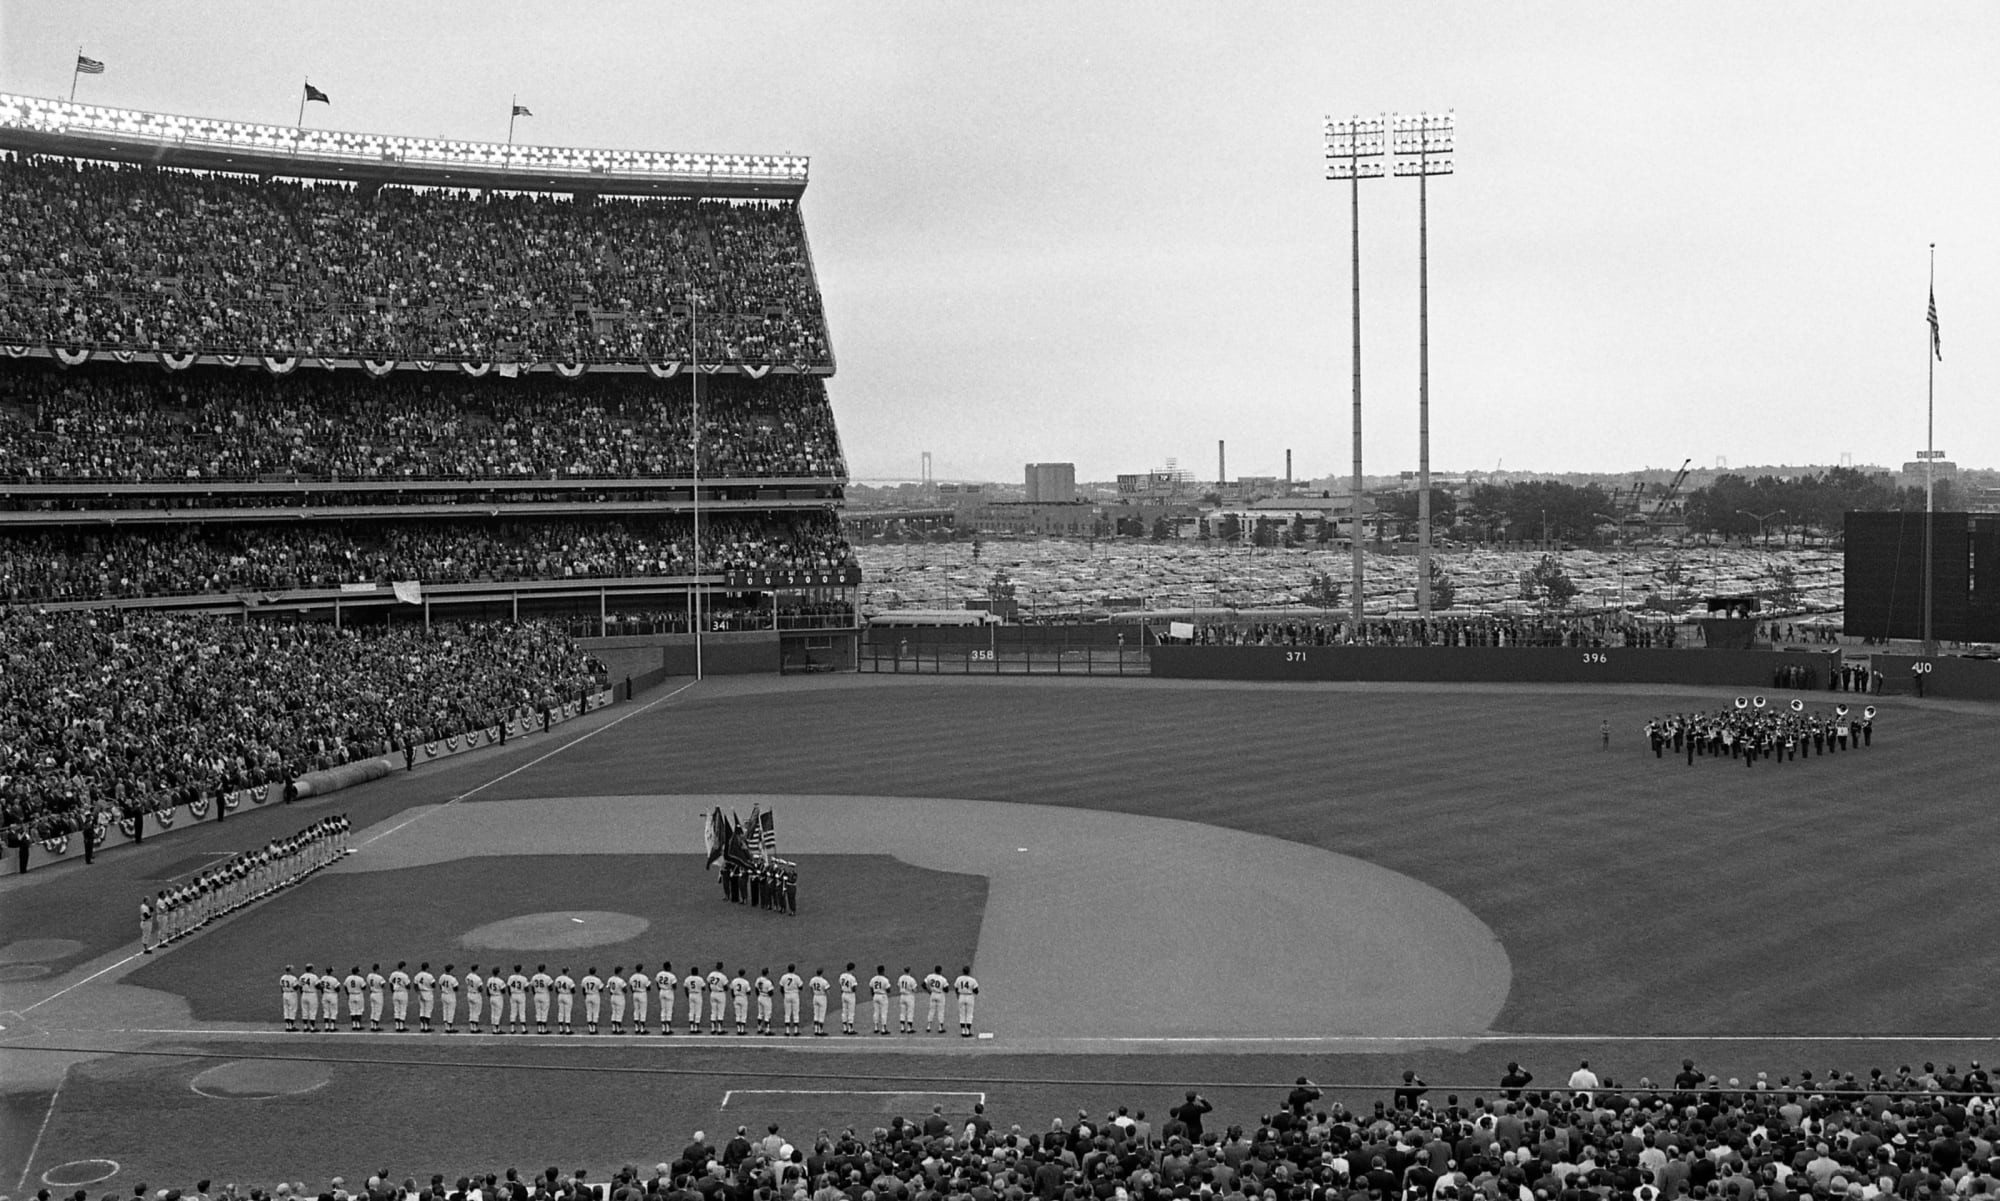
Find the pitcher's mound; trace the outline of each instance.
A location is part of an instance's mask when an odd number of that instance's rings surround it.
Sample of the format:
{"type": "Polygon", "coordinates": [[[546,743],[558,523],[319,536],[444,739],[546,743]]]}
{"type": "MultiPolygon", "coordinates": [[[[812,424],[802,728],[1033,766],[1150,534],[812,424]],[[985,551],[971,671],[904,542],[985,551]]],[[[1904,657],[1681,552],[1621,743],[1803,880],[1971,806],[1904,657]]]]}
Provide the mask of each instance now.
{"type": "Polygon", "coordinates": [[[623,913],[599,911],[561,911],[522,915],[482,925],[462,935],[459,942],[471,948],[503,950],[552,950],[580,948],[624,942],[645,932],[650,925],[646,919],[623,913]]]}

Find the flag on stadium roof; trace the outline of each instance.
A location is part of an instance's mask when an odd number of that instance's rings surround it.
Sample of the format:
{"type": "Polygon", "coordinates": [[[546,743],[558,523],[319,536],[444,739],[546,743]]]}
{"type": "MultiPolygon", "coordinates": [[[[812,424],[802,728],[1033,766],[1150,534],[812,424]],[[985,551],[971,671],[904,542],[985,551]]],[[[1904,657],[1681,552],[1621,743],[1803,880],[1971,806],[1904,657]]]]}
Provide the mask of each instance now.
{"type": "Polygon", "coordinates": [[[311,102],[316,101],[330,105],[329,95],[307,82],[304,86],[305,90],[305,102],[311,102]]]}
{"type": "Polygon", "coordinates": [[[512,116],[518,117],[523,116],[534,116],[528,107],[515,102],[512,106],[512,116]]]}
{"type": "Polygon", "coordinates": [[[105,70],[105,64],[101,61],[78,54],[75,69],[77,73],[88,74],[103,74],[105,70]]]}
{"type": "Polygon", "coordinates": [[[1939,334],[1939,322],[1935,300],[1934,287],[1929,294],[1928,321],[1932,335],[1934,355],[1937,361],[1941,361],[1941,350],[1939,334]]]}

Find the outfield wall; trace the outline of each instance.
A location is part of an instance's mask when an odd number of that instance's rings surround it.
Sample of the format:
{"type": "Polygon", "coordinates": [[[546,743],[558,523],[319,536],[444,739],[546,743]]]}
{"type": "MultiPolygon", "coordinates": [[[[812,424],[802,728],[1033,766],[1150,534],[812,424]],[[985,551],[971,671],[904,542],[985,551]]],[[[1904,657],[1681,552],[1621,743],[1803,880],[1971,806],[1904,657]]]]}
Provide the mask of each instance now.
{"type": "MultiPolygon", "coordinates": [[[[1148,648],[1154,678],[1286,681],[1490,683],[1636,683],[1722,686],[1760,691],[1773,689],[1776,669],[1801,664],[1799,653],[1761,650],[1512,647],[1248,646],[1163,645],[1148,648]]],[[[1811,690],[1825,691],[1829,669],[1841,661],[1838,652],[1813,656],[1811,690]]]]}
{"type": "Polygon", "coordinates": [[[1885,694],[1915,696],[1917,692],[1914,667],[1920,664],[1928,665],[1929,670],[1924,673],[1923,693],[1925,697],[1995,701],[2000,701],[2000,661],[1970,659],[1953,656],[1940,656],[1935,658],[1879,653],[1873,657],[1874,668],[1884,673],[1883,690],[1885,694]]]}
{"type": "MultiPolygon", "coordinates": [[[[622,687],[625,679],[631,677],[636,691],[667,677],[695,675],[695,642],[692,634],[655,634],[580,638],[577,645],[604,663],[613,686],[622,687]]],[[[701,666],[703,675],[779,673],[781,662],[780,634],[775,630],[714,632],[701,636],[701,666]]]]}

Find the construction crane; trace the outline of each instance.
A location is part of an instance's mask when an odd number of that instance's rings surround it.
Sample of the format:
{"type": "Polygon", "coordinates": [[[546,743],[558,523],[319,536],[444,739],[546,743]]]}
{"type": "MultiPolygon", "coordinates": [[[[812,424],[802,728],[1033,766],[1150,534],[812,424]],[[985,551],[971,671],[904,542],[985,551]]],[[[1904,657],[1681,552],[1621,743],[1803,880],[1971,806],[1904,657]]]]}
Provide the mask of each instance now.
{"type": "Polygon", "coordinates": [[[1676,520],[1680,514],[1680,509],[1675,506],[1682,487],[1689,473],[1692,459],[1687,458],[1676,475],[1659,496],[1654,505],[1651,516],[1653,524],[1657,526],[1670,523],[1682,524],[1676,520]]]}

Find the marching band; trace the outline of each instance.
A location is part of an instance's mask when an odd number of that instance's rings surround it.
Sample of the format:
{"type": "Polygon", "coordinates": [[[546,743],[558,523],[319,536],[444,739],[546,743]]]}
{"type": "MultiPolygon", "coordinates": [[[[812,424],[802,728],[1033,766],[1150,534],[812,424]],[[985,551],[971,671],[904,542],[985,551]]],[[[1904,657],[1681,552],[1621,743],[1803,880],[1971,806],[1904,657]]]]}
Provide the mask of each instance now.
{"type": "Polygon", "coordinates": [[[1857,716],[1843,703],[1828,714],[1816,710],[1808,714],[1803,700],[1793,699],[1783,708],[1770,705],[1762,695],[1736,698],[1733,707],[1710,712],[1667,714],[1648,721],[1643,730],[1657,759],[1670,751],[1692,763],[1696,755],[1740,759],[1753,768],[1759,758],[1778,761],[1872,746],[1872,724],[1878,710],[1869,704],[1857,716]]]}

